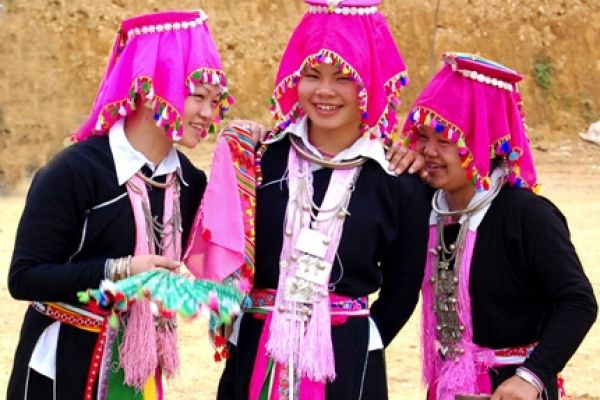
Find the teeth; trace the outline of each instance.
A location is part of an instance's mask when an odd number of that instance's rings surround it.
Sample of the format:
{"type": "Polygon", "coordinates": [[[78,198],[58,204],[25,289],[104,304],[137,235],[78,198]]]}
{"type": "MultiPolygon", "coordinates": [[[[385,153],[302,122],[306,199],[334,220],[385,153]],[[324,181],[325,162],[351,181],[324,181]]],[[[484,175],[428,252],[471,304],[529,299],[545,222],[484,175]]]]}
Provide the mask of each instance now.
{"type": "Polygon", "coordinates": [[[338,108],[338,106],[332,105],[330,105],[320,104],[316,107],[322,110],[329,111],[334,110],[338,108]]]}

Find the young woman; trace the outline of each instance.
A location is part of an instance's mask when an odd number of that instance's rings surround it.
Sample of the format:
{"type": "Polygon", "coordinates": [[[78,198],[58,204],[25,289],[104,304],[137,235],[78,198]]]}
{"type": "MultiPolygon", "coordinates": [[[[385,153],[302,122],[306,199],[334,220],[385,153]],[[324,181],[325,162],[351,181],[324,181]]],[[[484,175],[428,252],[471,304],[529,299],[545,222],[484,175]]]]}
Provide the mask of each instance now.
{"type": "Polygon", "coordinates": [[[426,270],[423,285],[423,337],[424,377],[429,389],[428,400],[450,400],[460,395],[489,394],[493,400],[559,398],[557,376],[580,344],[596,317],[597,307],[592,289],[570,240],[565,218],[550,201],[533,193],[537,183],[531,151],[525,128],[517,84],[522,78],[517,72],[487,60],[470,54],[445,54],[443,67],[418,97],[409,115],[404,131],[414,148],[425,156],[429,184],[437,190],[433,196],[426,270]]]}
{"type": "Polygon", "coordinates": [[[383,144],[395,129],[399,91],[407,82],[405,67],[385,20],[377,8],[378,0],[308,1],[310,8],[291,37],[280,66],[273,98],[273,112],[277,121],[276,129],[259,151],[258,169],[261,175],[256,197],[256,259],[254,285],[245,305],[245,311],[231,337],[229,358],[219,386],[218,399],[387,399],[384,350],[408,319],[416,304],[423,273],[428,209],[426,187],[413,175],[394,175],[388,168],[383,144]],[[379,290],[378,299],[369,307],[367,296],[379,290]]]}
{"type": "Polygon", "coordinates": [[[155,320],[143,302],[129,313],[124,334],[108,335],[102,309],[84,309],[78,305],[77,292],[98,286],[104,278],[116,280],[156,268],[176,269],[196,210],[206,184],[205,174],[193,166],[187,158],[173,147],[175,142],[192,149],[230,102],[218,52],[208,30],[204,11],[152,13],[122,22],[89,119],[80,127],[75,136],[78,143],[64,150],[35,175],[18,230],[9,275],[9,290],[14,298],[32,302],[25,315],[8,390],[8,399],[71,399],[92,398],[145,399],[162,398],[161,376],[175,373],[178,361],[172,320],[155,320]],[[142,333],[139,328],[150,327],[142,333]]]}

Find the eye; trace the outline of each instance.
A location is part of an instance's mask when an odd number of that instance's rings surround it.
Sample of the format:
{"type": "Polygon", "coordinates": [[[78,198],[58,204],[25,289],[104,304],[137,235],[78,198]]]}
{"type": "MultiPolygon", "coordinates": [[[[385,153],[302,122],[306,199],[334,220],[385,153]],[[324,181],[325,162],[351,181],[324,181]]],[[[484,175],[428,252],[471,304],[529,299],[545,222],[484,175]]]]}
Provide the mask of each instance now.
{"type": "Polygon", "coordinates": [[[214,109],[215,108],[219,105],[220,101],[218,98],[212,100],[211,105],[214,109]]]}
{"type": "Polygon", "coordinates": [[[353,77],[349,75],[342,75],[337,77],[337,81],[348,82],[353,82],[353,77]]]}
{"type": "Polygon", "coordinates": [[[192,96],[195,100],[199,101],[203,101],[205,99],[205,95],[201,93],[196,93],[198,94],[192,94],[192,96]]]}
{"type": "Polygon", "coordinates": [[[319,75],[315,73],[308,72],[302,75],[304,76],[301,77],[313,80],[319,79],[319,75]]]}

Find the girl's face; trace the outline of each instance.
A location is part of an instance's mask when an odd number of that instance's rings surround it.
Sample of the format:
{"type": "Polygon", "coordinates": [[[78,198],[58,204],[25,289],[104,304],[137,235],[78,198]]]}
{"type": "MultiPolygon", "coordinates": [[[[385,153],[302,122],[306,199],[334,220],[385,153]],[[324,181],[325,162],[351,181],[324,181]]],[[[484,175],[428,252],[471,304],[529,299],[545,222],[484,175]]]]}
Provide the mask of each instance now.
{"type": "Polygon", "coordinates": [[[346,75],[335,66],[328,64],[321,64],[307,70],[302,76],[298,85],[298,93],[300,105],[306,113],[311,123],[311,129],[317,130],[331,134],[339,133],[357,135],[361,119],[356,85],[349,75],[346,75]]]}
{"type": "Polygon", "coordinates": [[[463,192],[466,194],[474,190],[474,188],[467,178],[466,172],[463,168],[457,145],[439,134],[435,132],[434,128],[427,126],[420,126],[418,129],[418,134],[416,150],[424,156],[428,175],[427,180],[430,186],[438,189],[442,189],[450,193],[456,193],[463,192]]]}
{"type": "Polygon", "coordinates": [[[213,119],[219,105],[221,90],[219,85],[203,84],[195,87],[194,93],[186,97],[184,105],[183,121],[183,135],[178,143],[183,146],[190,148],[194,148],[202,136],[203,132],[207,131],[213,119]]]}

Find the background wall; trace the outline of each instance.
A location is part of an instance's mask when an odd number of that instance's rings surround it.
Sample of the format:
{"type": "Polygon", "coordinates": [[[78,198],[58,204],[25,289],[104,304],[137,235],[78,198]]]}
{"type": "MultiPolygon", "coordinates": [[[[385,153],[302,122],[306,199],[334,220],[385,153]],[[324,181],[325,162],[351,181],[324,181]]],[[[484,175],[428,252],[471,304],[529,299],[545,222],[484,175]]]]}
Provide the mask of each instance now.
{"type": "MultiPolygon", "coordinates": [[[[91,106],[119,20],[139,13],[178,8],[191,9],[201,7],[208,13],[210,25],[223,57],[237,103],[231,114],[236,117],[254,118],[269,123],[267,104],[278,62],[286,41],[305,8],[300,0],[137,0],[77,0],[0,0],[0,89],[0,186],[9,187],[39,166],[66,143],[65,139],[85,117],[91,106]]],[[[431,48],[437,0],[384,0],[382,9],[387,16],[409,68],[411,84],[404,94],[403,113],[431,75],[433,54],[437,70],[440,52],[448,50],[480,53],[520,71],[527,77],[522,87],[532,139],[553,139],[585,130],[589,122],[600,118],[600,24],[600,0],[485,0],[440,0],[435,47],[431,48]]]]}

